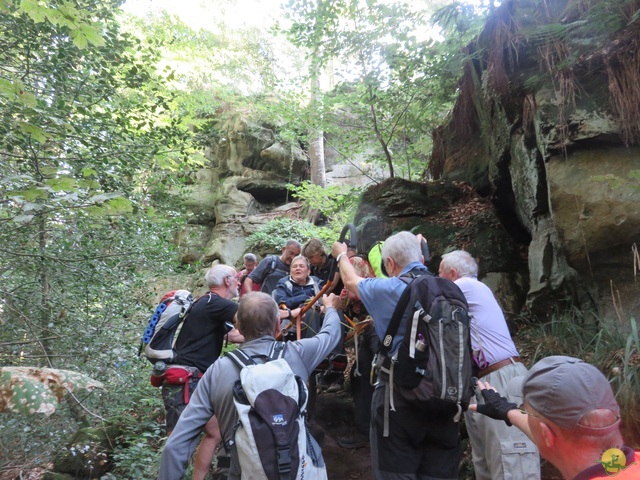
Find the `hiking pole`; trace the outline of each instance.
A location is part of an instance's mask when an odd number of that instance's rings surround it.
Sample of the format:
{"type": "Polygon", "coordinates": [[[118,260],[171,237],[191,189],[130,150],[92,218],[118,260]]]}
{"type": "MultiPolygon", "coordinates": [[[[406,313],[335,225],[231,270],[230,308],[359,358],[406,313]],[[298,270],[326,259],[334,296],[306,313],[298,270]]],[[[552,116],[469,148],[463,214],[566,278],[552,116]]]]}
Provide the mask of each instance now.
{"type": "Polygon", "coordinates": [[[422,238],[420,248],[421,246],[421,251],[425,265],[429,263],[430,259],[430,253],[427,241],[423,239],[422,238]]]}
{"type": "MultiPolygon", "coordinates": [[[[337,263],[334,259],[327,281],[323,288],[309,301],[302,307],[300,312],[296,319],[295,318],[297,339],[301,340],[301,320],[306,312],[322,297],[331,286],[338,267],[337,263]]],[[[355,225],[351,223],[344,225],[338,241],[341,243],[345,243],[347,233],[349,233],[348,244],[356,246],[357,240],[357,233],[355,225]]]]}

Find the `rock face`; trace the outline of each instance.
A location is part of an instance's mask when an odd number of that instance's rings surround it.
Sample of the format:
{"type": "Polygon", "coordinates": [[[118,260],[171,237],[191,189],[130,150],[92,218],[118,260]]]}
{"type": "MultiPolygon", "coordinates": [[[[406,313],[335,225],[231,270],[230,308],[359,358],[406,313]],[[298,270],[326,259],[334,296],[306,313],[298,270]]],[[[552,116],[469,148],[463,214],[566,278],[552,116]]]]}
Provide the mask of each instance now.
{"type": "Polygon", "coordinates": [[[637,288],[634,284],[632,247],[640,234],[637,177],[640,167],[640,122],[637,109],[640,104],[638,22],[629,22],[625,12],[602,9],[603,2],[537,2],[530,0],[515,0],[504,3],[488,21],[481,35],[468,48],[473,59],[467,62],[460,84],[461,93],[449,122],[434,133],[434,152],[430,170],[436,178],[465,180],[495,204],[498,215],[509,234],[526,248],[528,271],[527,307],[539,314],[565,300],[582,307],[598,305],[607,314],[612,290],[629,299],[637,297],[637,288]]]}
{"type": "Polygon", "coordinates": [[[369,189],[364,194],[355,219],[359,236],[358,250],[366,253],[374,242],[399,231],[406,230],[423,234],[428,240],[431,256],[428,266],[432,272],[437,273],[442,254],[453,249],[465,249],[479,259],[480,276],[498,292],[500,302],[507,313],[519,313],[525,301],[524,294],[527,290],[527,266],[525,257],[522,253],[526,246],[516,242],[501,223],[491,202],[481,197],[467,185],[448,182],[430,182],[420,183],[397,179],[391,179],[369,189]]]}
{"type": "MultiPolygon", "coordinates": [[[[210,143],[204,154],[210,164],[192,175],[193,181],[186,199],[186,205],[190,213],[189,226],[173,236],[181,251],[181,259],[184,263],[208,265],[216,261],[237,266],[246,250],[245,238],[254,233],[266,222],[272,218],[266,212],[277,212],[277,208],[291,201],[291,192],[286,188],[287,184],[299,184],[308,177],[309,163],[307,156],[297,145],[290,146],[277,142],[274,127],[259,124],[239,114],[229,114],[214,131],[210,132],[210,143]]],[[[372,180],[365,177],[352,165],[339,164],[331,153],[331,148],[327,146],[327,156],[331,159],[329,168],[335,170],[336,182],[354,185],[362,185],[372,180]]]]}
{"type": "MultiPolygon", "coordinates": [[[[449,121],[434,132],[434,149],[429,167],[435,183],[414,183],[396,179],[373,186],[364,194],[356,218],[362,251],[375,241],[404,228],[427,235],[432,251],[431,269],[436,271],[441,253],[454,248],[466,248],[480,259],[481,276],[498,290],[504,310],[515,313],[526,307],[533,314],[546,314],[567,304],[589,309],[597,305],[605,316],[619,315],[615,302],[629,305],[625,315],[640,313],[640,296],[635,282],[633,246],[640,233],[639,189],[640,141],[640,21],[633,22],[626,8],[602,8],[610,2],[589,2],[514,0],[504,2],[488,20],[481,35],[468,47],[469,58],[459,85],[460,94],[449,121]]],[[[183,248],[183,261],[190,263],[219,261],[236,265],[246,249],[244,239],[269,219],[265,212],[288,201],[287,183],[298,183],[307,177],[308,163],[303,151],[277,143],[274,127],[258,124],[235,113],[219,126],[206,154],[211,164],[199,174],[189,200],[192,228],[175,236],[183,248]]],[[[360,184],[364,176],[335,163],[337,156],[327,149],[327,161],[339,183],[360,184]]]]}

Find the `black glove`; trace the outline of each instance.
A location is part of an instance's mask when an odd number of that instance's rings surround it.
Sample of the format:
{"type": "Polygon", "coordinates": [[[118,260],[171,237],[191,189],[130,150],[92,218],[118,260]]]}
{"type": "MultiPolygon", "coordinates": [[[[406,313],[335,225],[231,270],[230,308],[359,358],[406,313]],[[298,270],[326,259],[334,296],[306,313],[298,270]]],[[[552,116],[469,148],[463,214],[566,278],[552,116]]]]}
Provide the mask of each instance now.
{"type": "Polygon", "coordinates": [[[477,412],[497,420],[503,420],[508,426],[512,426],[512,425],[508,418],[508,412],[518,408],[516,404],[510,402],[494,390],[488,389],[482,389],[481,393],[486,403],[477,405],[477,412]]]}

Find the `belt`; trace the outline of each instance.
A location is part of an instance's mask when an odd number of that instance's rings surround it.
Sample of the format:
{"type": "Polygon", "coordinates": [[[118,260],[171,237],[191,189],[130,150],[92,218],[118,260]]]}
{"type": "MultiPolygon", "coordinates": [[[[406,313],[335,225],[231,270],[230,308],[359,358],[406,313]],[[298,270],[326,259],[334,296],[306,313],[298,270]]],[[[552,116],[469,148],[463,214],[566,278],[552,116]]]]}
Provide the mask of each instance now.
{"type": "Polygon", "coordinates": [[[520,360],[518,356],[514,356],[495,363],[485,368],[480,370],[478,374],[478,378],[486,377],[485,376],[498,370],[503,367],[516,362],[519,362],[520,360]]]}

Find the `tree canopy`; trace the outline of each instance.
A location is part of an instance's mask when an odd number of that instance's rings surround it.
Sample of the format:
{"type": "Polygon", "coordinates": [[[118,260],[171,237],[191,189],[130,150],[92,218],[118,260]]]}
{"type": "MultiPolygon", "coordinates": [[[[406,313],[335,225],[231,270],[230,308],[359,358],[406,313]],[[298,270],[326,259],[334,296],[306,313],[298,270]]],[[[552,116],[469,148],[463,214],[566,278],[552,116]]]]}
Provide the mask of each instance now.
{"type": "MultiPolygon", "coordinates": [[[[309,149],[314,132],[347,158],[365,157],[389,176],[421,177],[428,154],[430,131],[450,108],[459,69],[459,48],[467,37],[458,33],[444,40],[417,34],[429,24],[428,13],[398,2],[321,1],[293,0],[286,5],[287,21],[270,29],[251,27],[235,30],[219,21],[209,29],[195,29],[168,13],[142,18],[122,14],[120,0],[0,0],[0,207],[0,369],[5,386],[36,371],[39,380],[20,384],[47,397],[44,410],[51,412],[50,393],[62,400],[60,386],[76,371],[79,389],[64,397],[68,409],[57,407],[61,423],[88,423],[96,417],[125,414],[133,403],[143,405],[157,394],[144,386],[144,365],[136,358],[139,321],[146,313],[144,284],[160,272],[181,272],[195,267],[179,263],[172,234],[187,220],[178,194],[192,171],[207,162],[202,152],[215,136],[221,118],[228,112],[243,112],[272,127],[280,141],[309,149]],[[38,381],[56,378],[47,388],[38,381]]],[[[66,430],[4,412],[6,423],[17,431],[37,427],[47,432],[49,441],[31,441],[33,449],[51,450],[65,441],[66,430]]],[[[139,458],[121,453],[121,469],[131,468],[122,478],[150,477],[149,464],[138,465],[139,458]]],[[[28,458],[31,453],[18,442],[4,445],[0,445],[10,456],[28,458]]],[[[353,197],[328,189],[340,198],[339,208],[321,207],[340,216],[353,197]]],[[[317,190],[302,185],[297,192],[311,200],[325,198],[317,190]]],[[[16,410],[14,401],[0,395],[1,410],[16,410]]],[[[147,436],[148,443],[157,441],[157,431],[147,436]]]]}

